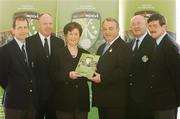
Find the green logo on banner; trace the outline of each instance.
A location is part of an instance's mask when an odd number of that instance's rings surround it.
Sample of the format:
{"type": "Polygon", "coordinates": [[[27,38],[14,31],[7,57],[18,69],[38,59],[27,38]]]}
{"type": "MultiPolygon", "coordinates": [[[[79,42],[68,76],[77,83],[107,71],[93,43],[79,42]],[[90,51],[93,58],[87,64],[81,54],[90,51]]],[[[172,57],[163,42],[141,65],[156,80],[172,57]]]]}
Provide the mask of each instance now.
{"type": "Polygon", "coordinates": [[[91,48],[95,47],[95,45],[97,42],[100,32],[101,22],[101,18],[99,13],[94,11],[79,11],[81,12],[76,12],[72,14],[72,21],[76,22],[80,24],[81,24],[82,28],[83,28],[83,32],[79,42],[79,46],[84,49],[89,50],[91,48]]]}

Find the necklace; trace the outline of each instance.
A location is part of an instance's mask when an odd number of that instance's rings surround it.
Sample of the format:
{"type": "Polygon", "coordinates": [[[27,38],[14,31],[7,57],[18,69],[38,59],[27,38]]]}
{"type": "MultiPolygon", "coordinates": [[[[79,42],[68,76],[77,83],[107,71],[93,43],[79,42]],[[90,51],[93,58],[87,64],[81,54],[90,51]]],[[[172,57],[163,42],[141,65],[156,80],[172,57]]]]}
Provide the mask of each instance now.
{"type": "Polygon", "coordinates": [[[70,48],[69,46],[69,50],[72,57],[75,58],[77,56],[78,52],[78,48],[70,48]]]}

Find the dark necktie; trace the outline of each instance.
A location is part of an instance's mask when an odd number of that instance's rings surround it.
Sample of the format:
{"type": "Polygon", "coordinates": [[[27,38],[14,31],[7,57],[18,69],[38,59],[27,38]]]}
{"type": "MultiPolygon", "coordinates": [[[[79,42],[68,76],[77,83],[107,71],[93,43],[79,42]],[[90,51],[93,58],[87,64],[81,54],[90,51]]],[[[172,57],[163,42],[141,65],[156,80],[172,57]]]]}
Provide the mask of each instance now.
{"type": "Polygon", "coordinates": [[[135,49],[134,47],[133,53],[136,54],[138,50],[138,44],[139,40],[136,40],[135,44],[136,42],[135,47],[135,49]]]}
{"type": "Polygon", "coordinates": [[[22,53],[24,61],[28,66],[28,61],[26,55],[24,43],[21,48],[22,53]]]}
{"type": "Polygon", "coordinates": [[[45,40],[44,47],[45,52],[47,59],[49,56],[49,48],[47,39],[45,37],[44,42],[45,40]]]}
{"type": "Polygon", "coordinates": [[[102,55],[104,55],[104,54],[110,46],[110,44],[106,42],[105,47],[104,47],[102,55]]]}

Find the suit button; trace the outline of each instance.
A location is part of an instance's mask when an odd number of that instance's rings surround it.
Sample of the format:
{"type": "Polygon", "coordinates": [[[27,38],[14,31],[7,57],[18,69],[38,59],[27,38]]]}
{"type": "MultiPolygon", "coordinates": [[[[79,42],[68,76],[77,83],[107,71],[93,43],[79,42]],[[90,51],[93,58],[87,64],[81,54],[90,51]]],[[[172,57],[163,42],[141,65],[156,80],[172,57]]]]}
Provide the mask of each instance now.
{"type": "Polygon", "coordinates": [[[128,84],[131,86],[134,84],[132,82],[128,84]]]}
{"type": "Polygon", "coordinates": [[[132,75],[134,74],[129,74],[130,77],[134,76],[132,75]]]}
{"type": "Polygon", "coordinates": [[[151,89],[154,87],[150,86],[151,89]]]}
{"type": "Polygon", "coordinates": [[[32,80],[30,80],[30,83],[32,83],[32,80]]]}
{"type": "Polygon", "coordinates": [[[156,75],[152,75],[152,78],[156,77],[154,76],[156,75]]]}
{"type": "Polygon", "coordinates": [[[75,85],[75,88],[78,88],[78,85],[75,85]]]}
{"type": "Polygon", "coordinates": [[[32,92],[32,89],[30,89],[29,92],[32,92]]]}

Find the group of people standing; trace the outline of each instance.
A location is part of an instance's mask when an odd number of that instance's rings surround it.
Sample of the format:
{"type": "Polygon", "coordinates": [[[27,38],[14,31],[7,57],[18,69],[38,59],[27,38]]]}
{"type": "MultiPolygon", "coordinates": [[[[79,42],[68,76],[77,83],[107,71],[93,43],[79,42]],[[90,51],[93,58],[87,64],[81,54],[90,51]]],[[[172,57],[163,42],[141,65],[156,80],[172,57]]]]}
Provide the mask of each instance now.
{"type": "Polygon", "coordinates": [[[90,108],[90,100],[88,82],[92,82],[92,105],[98,108],[99,119],[176,119],[177,109],[180,103],[180,54],[179,45],[169,37],[166,32],[166,22],[165,17],[158,13],[151,15],[147,21],[142,15],[134,15],[131,20],[131,27],[134,38],[130,43],[126,43],[119,35],[119,23],[113,18],[106,18],[102,24],[102,31],[105,42],[98,49],[96,54],[101,56],[96,67],[96,72],[92,78],[81,77],[75,70],[82,53],[90,53],[79,47],[78,44],[83,30],[80,24],[73,22],[66,24],[63,30],[65,38],[65,43],[60,39],[52,35],[53,25],[53,19],[51,15],[45,13],[39,16],[39,32],[32,36],[28,37],[28,22],[25,16],[18,16],[14,18],[12,30],[14,37],[12,41],[0,48],[0,84],[4,90],[4,95],[3,102],[5,114],[5,119],[87,119],[90,108]]]}

